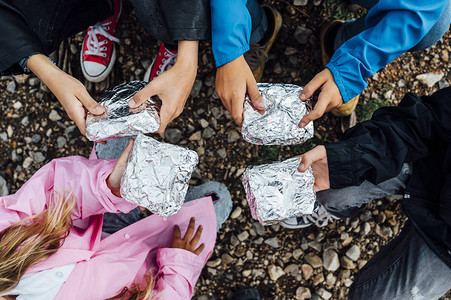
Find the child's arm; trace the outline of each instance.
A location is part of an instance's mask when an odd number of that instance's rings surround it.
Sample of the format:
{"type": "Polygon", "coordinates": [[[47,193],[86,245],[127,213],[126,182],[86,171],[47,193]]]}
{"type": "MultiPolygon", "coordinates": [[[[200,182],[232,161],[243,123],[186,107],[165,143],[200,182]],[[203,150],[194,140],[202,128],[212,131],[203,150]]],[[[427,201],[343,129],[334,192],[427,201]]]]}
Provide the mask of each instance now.
{"type": "Polygon", "coordinates": [[[39,54],[35,54],[28,59],[27,66],[31,71],[45,83],[59,101],[69,116],[76,124],[82,134],[85,134],[85,107],[92,113],[96,115],[103,113],[105,109],[96,102],[89,94],[81,82],[61,70],[48,59],[45,55],[39,54]]]}
{"type": "Polygon", "coordinates": [[[171,248],[162,248],[158,250],[157,259],[157,264],[159,268],[154,290],[155,290],[155,296],[161,297],[158,299],[191,299],[196,283],[205,264],[214,246],[214,240],[216,236],[215,229],[207,228],[206,233],[201,237],[203,229],[202,225],[198,226],[196,231],[194,218],[191,219],[183,239],[178,225],[174,226],[173,239],[171,248]],[[207,250],[205,245],[209,245],[207,250]]]}
{"type": "Polygon", "coordinates": [[[258,110],[264,112],[264,106],[254,77],[250,68],[244,58],[243,54],[249,50],[249,41],[251,33],[251,18],[245,0],[233,0],[229,1],[215,0],[211,0],[212,28],[212,48],[217,68],[216,81],[216,91],[223,103],[225,107],[232,115],[236,123],[241,127],[242,121],[243,105],[246,94],[248,95],[254,106],[258,110]]]}
{"type": "Polygon", "coordinates": [[[196,77],[198,60],[198,41],[178,41],[178,54],[176,63],[173,67],[150,82],[147,86],[137,93],[129,102],[130,107],[137,107],[143,103],[152,96],[158,95],[162,102],[162,106],[160,112],[160,127],[157,133],[163,133],[167,125],[174,119],[180,115],[184,108],[187,99],[190,93],[196,77]]]}
{"type": "Polygon", "coordinates": [[[342,140],[336,143],[332,143],[317,147],[303,155],[302,164],[298,170],[305,171],[313,162],[325,162],[328,167],[323,177],[327,177],[325,189],[330,177],[330,187],[334,189],[343,188],[348,186],[359,185],[365,180],[377,184],[398,175],[404,163],[414,161],[430,155],[429,150],[430,145],[443,141],[451,141],[451,88],[445,88],[428,97],[421,98],[413,94],[407,94],[400,103],[398,107],[385,107],[377,110],[370,121],[363,122],[347,130],[342,140]]]}
{"type": "Polygon", "coordinates": [[[302,119],[305,124],[322,116],[325,112],[346,102],[358,95],[366,88],[368,78],[402,54],[409,50],[419,43],[435,24],[450,0],[427,1],[429,0],[414,1],[400,0],[395,1],[381,0],[369,11],[365,21],[366,29],[346,42],[337,49],[326,68],[306,85],[300,98],[304,100],[310,98],[316,90],[321,89],[318,102],[309,115],[302,119]]]}
{"type": "Polygon", "coordinates": [[[114,177],[121,177],[120,168],[116,168],[116,172],[112,173],[116,160],[91,160],[81,157],[67,157],[65,158],[55,159],[37,171],[15,194],[0,198],[0,230],[1,230],[27,217],[37,215],[46,209],[51,198],[56,199],[55,192],[68,196],[71,192],[76,203],[73,213],[72,219],[84,219],[92,215],[101,214],[107,212],[127,212],[136,207],[136,205],[132,204],[113,194],[110,187],[116,185],[109,180],[110,174],[114,177]]]}

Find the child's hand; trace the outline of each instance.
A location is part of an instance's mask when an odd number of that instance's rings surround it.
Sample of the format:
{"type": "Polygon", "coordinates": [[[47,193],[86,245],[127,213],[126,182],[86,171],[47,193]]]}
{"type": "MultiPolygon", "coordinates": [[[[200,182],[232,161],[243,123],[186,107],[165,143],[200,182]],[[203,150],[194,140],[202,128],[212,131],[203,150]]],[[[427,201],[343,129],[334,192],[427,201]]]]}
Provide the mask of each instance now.
{"type": "Polygon", "coordinates": [[[131,151],[133,146],[134,140],[130,139],[129,143],[117,161],[112,171],[107,180],[107,185],[110,189],[113,194],[118,197],[121,197],[120,192],[120,185],[121,179],[125,170],[126,165],[131,151]]]}
{"type": "Polygon", "coordinates": [[[93,114],[95,115],[99,115],[105,112],[105,108],[97,103],[89,94],[83,84],[78,80],[62,71],[56,66],[45,56],[41,54],[35,54],[27,62],[27,67],[45,83],[59,101],[68,115],[70,119],[74,121],[82,134],[85,135],[86,117],[86,113],[85,108],[93,114]]]}
{"type": "Polygon", "coordinates": [[[171,248],[178,248],[186,250],[198,255],[202,252],[205,247],[205,243],[196,248],[196,246],[200,239],[203,228],[201,224],[197,229],[196,232],[192,238],[195,228],[195,219],[196,218],[192,217],[189,224],[188,228],[182,240],[181,236],[181,232],[179,226],[177,225],[174,226],[173,235],[173,240],[171,248]]]}
{"type": "Polygon", "coordinates": [[[316,90],[321,89],[318,100],[313,110],[301,119],[301,120],[298,126],[302,128],[312,121],[317,119],[321,117],[324,113],[329,111],[342,105],[343,101],[341,94],[335,82],[332,74],[330,70],[326,68],[315,76],[304,88],[300,95],[300,100],[305,101],[311,97],[316,90]]]}
{"type": "Polygon", "coordinates": [[[179,44],[177,60],[173,67],[157,77],[153,80],[144,88],[133,96],[128,105],[133,108],[139,106],[153,96],[158,95],[162,102],[162,106],[160,112],[160,127],[157,133],[163,133],[170,122],[181,114],[184,108],[187,99],[190,93],[196,77],[197,71],[197,61],[198,41],[180,41],[179,44]]]}
{"type": "Polygon", "coordinates": [[[233,118],[238,126],[242,125],[243,118],[244,102],[246,94],[248,95],[255,109],[261,113],[264,113],[264,105],[252,72],[244,58],[244,56],[240,56],[234,60],[218,68],[216,75],[216,91],[227,110],[231,113],[233,118]]]}
{"type": "Polygon", "coordinates": [[[326,148],[322,145],[320,145],[302,155],[301,154],[302,160],[298,168],[298,171],[305,172],[311,164],[313,170],[313,174],[315,179],[314,190],[317,192],[323,190],[329,189],[330,187],[329,174],[327,158],[327,153],[326,148]]]}

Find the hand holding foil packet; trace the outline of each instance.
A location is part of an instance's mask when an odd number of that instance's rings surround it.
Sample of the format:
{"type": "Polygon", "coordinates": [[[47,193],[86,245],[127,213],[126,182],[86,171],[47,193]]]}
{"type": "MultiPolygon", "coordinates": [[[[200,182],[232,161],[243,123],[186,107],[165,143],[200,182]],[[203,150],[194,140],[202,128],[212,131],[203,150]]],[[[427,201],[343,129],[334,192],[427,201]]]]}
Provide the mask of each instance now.
{"type": "Polygon", "coordinates": [[[246,194],[247,199],[251,212],[253,218],[257,220],[263,225],[269,225],[275,223],[304,214],[312,214],[315,208],[316,196],[313,188],[314,182],[313,172],[311,167],[303,173],[297,170],[301,160],[300,156],[280,162],[248,167],[243,174],[242,181],[246,194]]]}
{"type": "Polygon", "coordinates": [[[160,120],[158,112],[160,104],[150,99],[137,108],[130,108],[128,102],[137,92],[146,86],[146,83],[141,81],[134,81],[121,84],[107,91],[99,100],[99,104],[105,107],[106,112],[99,116],[88,113],[86,123],[86,137],[92,141],[104,141],[120,137],[134,136],[140,133],[151,133],[157,131],[160,126],[160,120]]]}
{"type": "Polygon", "coordinates": [[[312,121],[304,129],[298,126],[300,121],[308,112],[308,104],[301,101],[299,97],[303,87],[289,84],[281,84],[259,83],[258,86],[265,108],[265,113],[262,115],[253,108],[250,99],[246,98],[244,106],[245,106],[243,124],[241,130],[242,135],[245,140],[250,143],[260,145],[287,145],[300,144],[313,137],[314,129],[312,121]]]}
{"type": "Polygon", "coordinates": [[[128,201],[147,208],[152,212],[163,217],[167,217],[176,213],[182,207],[188,187],[189,180],[194,169],[198,162],[198,156],[196,152],[179,146],[159,142],[140,133],[136,139],[121,181],[121,196],[128,201]]]}

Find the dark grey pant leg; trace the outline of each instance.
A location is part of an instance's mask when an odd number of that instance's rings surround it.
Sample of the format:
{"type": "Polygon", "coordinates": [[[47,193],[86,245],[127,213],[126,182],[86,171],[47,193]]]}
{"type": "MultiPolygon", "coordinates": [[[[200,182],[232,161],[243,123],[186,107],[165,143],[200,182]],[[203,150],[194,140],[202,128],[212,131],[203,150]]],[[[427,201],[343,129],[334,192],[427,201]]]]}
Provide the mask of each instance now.
{"type": "Polygon", "coordinates": [[[359,213],[369,202],[375,199],[379,199],[390,195],[399,194],[403,194],[406,186],[406,183],[410,176],[411,172],[411,168],[410,164],[404,164],[400,174],[396,177],[385,181],[377,185],[374,184],[368,181],[364,181],[360,186],[352,186],[341,189],[330,189],[318,192],[317,197],[318,202],[324,206],[331,214],[341,218],[352,217],[359,213]]]}
{"type": "Polygon", "coordinates": [[[357,274],[354,281],[349,290],[348,299],[353,300],[382,300],[380,299],[389,300],[430,300],[437,299],[446,293],[451,287],[451,269],[431,250],[408,221],[400,234],[400,235],[393,240],[379,251],[357,274]]]}

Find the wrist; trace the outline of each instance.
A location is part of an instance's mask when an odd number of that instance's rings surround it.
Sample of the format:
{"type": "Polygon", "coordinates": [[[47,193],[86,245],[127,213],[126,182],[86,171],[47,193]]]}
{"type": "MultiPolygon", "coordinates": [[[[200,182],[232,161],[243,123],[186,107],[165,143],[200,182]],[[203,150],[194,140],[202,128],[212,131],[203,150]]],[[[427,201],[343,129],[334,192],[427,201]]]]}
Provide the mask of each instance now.
{"type": "Polygon", "coordinates": [[[177,60],[175,65],[177,65],[187,70],[191,70],[192,71],[197,72],[198,56],[198,46],[199,42],[197,41],[179,41],[178,44],[178,51],[177,60]]]}
{"type": "Polygon", "coordinates": [[[61,76],[61,72],[62,73],[66,74],[58,68],[48,57],[42,54],[37,54],[30,56],[26,62],[26,67],[45,83],[48,87],[50,81],[57,76],[61,76]]]}

